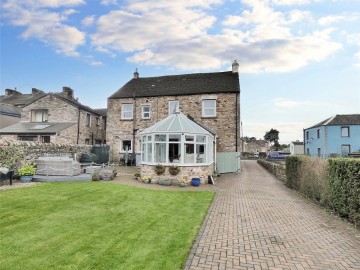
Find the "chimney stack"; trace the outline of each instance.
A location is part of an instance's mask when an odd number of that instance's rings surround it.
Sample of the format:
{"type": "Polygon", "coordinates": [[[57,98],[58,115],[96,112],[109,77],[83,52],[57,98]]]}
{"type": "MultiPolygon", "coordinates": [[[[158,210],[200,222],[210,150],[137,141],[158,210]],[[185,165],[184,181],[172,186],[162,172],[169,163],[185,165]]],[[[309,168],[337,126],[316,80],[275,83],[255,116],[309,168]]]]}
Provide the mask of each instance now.
{"type": "Polygon", "coordinates": [[[232,73],[238,73],[238,69],[239,65],[237,62],[237,60],[234,60],[232,64],[232,73]]]}
{"type": "Polygon", "coordinates": [[[43,91],[36,88],[32,88],[32,94],[35,95],[41,93],[45,93],[43,91]]]}
{"type": "Polygon", "coordinates": [[[21,95],[21,93],[16,90],[16,87],[15,90],[11,89],[5,89],[5,96],[17,95],[21,95]]]}
{"type": "Polygon", "coordinates": [[[73,89],[69,88],[71,87],[65,87],[64,85],[63,90],[63,95],[67,97],[74,98],[73,93],[73,89]]]}
{"type": "Polygon", "coordinates": [[[134,78],[137,79],[139,78],[139,75],[138,70],[136,67],[134,74],[134,78]]]}

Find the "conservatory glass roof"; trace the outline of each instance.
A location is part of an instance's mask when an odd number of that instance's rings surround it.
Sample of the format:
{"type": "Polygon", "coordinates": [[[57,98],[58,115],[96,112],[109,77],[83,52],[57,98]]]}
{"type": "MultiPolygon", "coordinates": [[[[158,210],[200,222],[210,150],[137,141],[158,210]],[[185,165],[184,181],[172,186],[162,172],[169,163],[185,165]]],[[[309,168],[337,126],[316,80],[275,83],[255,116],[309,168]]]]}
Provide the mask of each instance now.
{"type": "Polygon", "coordinates": [[[180,133],[201,134],[213,136],[210,132],[195,122],[190,119],[181,112],[177,112],[170,115],[166,118],[153,125],[146,129],[141,132],[142,134],[157,133],[180,133]]]}

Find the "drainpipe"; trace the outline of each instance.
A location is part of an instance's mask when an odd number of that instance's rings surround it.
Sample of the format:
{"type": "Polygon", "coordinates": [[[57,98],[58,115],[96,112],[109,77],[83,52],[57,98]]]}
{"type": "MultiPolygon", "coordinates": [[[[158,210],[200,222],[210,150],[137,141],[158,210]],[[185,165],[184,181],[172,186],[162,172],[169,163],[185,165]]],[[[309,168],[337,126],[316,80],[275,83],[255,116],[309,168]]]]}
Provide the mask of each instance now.
{"type": "Polygon", "coordinates": [[[133,95],[134,104],[133,105],[133,138],[132,153],[134,159],[135,156],[135,140],[136,124],[136,101],[135,92],[133,95]]]}
{"type": "Polygon", "coordinates": [[[80,108],[78,108],[78,119],[77,123],[78,121],[77,128],[77,144],[79,144],[79,140],[80,128],[80,108]]]}
{"type": "Polygon", "coordinates": [[[235,138],[236,142],[236,152],[238,152],[238,119],[239,121],[238,116],[238,105],[239,93],[237,93],[236,96],[235,110],[236,120],[235,138]]]}

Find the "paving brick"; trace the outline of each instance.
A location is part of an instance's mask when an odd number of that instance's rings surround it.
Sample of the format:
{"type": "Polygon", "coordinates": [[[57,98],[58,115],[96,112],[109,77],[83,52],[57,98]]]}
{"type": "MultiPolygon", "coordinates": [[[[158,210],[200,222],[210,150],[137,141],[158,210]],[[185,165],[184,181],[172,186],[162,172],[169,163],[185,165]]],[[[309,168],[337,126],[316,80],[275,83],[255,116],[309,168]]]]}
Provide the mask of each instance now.
{"type": "Polygon", "coordinates": [[[282,182],[269,173],[254,161],[241,161],[242,172],[222,175],[215,185],[216,193],[215,198],[210,208],[203,226],[185,265],[185,270],[210,269],[228,269],[286,270],[319,269],[323,270],[332,269],[360,269],[360,231],[336,217],[331,215],[310,201],[302,197],[296,192],[285,187],[282,182]]]}

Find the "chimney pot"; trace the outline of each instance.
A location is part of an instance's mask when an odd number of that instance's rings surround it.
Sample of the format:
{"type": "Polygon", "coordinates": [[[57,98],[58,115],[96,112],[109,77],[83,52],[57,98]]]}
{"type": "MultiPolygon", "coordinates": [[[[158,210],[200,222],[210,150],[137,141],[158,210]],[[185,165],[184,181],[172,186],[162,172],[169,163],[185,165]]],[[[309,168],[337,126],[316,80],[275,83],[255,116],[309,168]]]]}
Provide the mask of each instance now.
{"type": "Polygon", "coordinates": [[[232,64],[232,72],[234,73],[238,73],[238,69],[239,65],[237,62],[237,60],[234,60],[232,64]]]}
{"type": "Polygon", "coordinates": [[[137,79],[139,78],[139,75],[138,70],[136,67],[134,74],[134,78],[137,79]]]}

